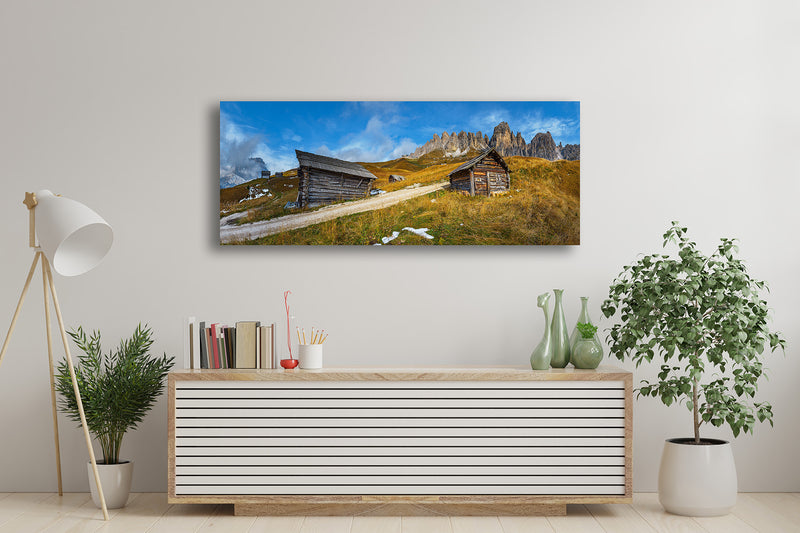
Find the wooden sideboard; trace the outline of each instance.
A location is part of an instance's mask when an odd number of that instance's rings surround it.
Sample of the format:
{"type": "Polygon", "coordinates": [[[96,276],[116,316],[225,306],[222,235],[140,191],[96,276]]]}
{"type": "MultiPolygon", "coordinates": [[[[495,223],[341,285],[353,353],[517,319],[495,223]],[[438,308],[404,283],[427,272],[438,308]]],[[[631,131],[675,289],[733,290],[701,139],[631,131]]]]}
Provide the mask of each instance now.
{"type": "Polygon", "coordinates": [[[632,374],[609,366],[595,370],[553,369],[546,371],[497,367],[493,368],[358,369],[330,368],[318,370],[187,370],[169,374],[168,481],[169,503],[234,503],[236,514],[293,515],[391,515],[414,514],[511,515],[564,515],[567,503],[631,503],[632,374]]]}

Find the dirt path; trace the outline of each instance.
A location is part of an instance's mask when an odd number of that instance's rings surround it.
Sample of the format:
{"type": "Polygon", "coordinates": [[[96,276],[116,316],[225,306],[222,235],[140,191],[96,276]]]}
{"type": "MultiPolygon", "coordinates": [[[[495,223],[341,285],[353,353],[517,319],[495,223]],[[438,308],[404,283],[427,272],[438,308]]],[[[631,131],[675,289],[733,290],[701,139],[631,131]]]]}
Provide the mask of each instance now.
{"type": "Polygon", "coordinates": [[[316,224],[351,214],[359,213],[388,207],[410,199],[443,189],[449,186],[449,182],[439,182],[431,185],[407,188],[397,191],[386,193],[366,199],[329,206],[312,212],[294,214],[262,221],[235,226],[234,221],[246,215],[246,213],[236,213],[220,219],[220,242],[225,243],[243,240],[250,240],[316,224]]]}

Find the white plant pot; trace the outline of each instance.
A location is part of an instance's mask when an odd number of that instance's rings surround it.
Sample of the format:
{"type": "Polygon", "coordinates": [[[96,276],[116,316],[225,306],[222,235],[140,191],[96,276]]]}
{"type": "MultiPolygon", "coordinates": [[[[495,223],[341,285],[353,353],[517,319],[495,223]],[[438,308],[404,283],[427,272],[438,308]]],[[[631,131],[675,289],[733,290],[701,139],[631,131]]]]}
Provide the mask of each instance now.
{"type": "Polygon", "coordinates": [[[323,352],[321,344],[301,344],[299,347],[299,353],[298,357],[299,361],[299,367],[302,369],[319,369],[323,367],[323,352]]]}
{"type": "MultiPolygon", "coordinates": [[[[131,487],[133,468],[133,461],[130,461],[117,464],[106,465],[98,462],[97,464],[100,481],[103,491],[104,498],[108,509],[114,509],[124,507],[128,499],[131,487]]],[[[88,462],[88,473],[92,499],[95,505],[100,509],[101,505],[95,481],[91,462],[88,462]]]]}
{"type": "Polygon", "coordinates": [[[721,516],[729,513],[736,503],[738,485],[735,465],[730,442],[714,439],[702,439],[713,444],[702,445],[686,444],[694,439],[679,438],[666,440],[660,465],[658,485],[659,501],[667,512],[687,516],[721,516]]]}

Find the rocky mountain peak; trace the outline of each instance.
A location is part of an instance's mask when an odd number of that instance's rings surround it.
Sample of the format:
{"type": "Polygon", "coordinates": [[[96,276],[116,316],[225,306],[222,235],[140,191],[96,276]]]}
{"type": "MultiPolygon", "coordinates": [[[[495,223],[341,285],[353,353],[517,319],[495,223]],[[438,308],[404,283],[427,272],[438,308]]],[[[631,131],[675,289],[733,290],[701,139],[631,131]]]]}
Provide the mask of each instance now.
{"type": "Polygon", "coordinates": [[[472,151],[478,151],[492,147],[503,157],[517,156],[538,157],[550,160],[569,159],[580,159],[580,145],[556,145],[550,132],[538,133],[534,136],[530,143],[526,143],[521,132],[513,132],[507,122],[501,121],[494,129],[491,137],[481,132],[442,132],[441,137],[435,133],[431,139],[408,156],[416,159],[435,150],[442,150],[445,156],[456,157],[472,151]]]}
{"type": "Polygon", "coordinates": [[[537,157],[551,160],[556,160],[563,159],[561,152],[555,143],[550,132],[549,131],[545,133],[537,133],[531,141],[528,147],[528,155],[531,157],[537,157]]]}

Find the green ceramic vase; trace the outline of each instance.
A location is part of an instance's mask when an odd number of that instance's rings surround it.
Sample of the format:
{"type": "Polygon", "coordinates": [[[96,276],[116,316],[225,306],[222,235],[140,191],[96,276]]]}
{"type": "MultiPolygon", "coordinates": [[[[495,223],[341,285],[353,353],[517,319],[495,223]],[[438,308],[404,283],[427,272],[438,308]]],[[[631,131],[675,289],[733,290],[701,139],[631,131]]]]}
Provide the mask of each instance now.
{"type": "Polygon", "coordinates": [[[576,343],[571,355],[571,361],[575,368],[584,369],[594,369],[598,367],[603,357],[603,352],[602,345],[594,338],[587,339],[579,338],[576,343]]]}
{"type": "Polygon", "coordinates": [[[565,368],[570,361],[570,346],[566,323],[562,305],[562,301],[563,289],[554,289],[555,297],[555,303],[552,320],[551,331],[552,357],[550,363],[551,367],[558,368],[565,368]]]}
{"type": "MultiPolygon", "coordinates": [[[[581,310],[578,318],[570,336],[570,344],[571,350],[573,353],[577,342],[581,339],[581,335],[577,328],[577,323],[583,323],[592,324],[588,311],[588,297],[580,297],[581,303],[581,310]]],[[[601,342],[596,332],[594,338],[598,343],[601,342]]]]}
{"type": "Polygon", "coordinates": [[[550,363],[552,355],[551,332],[551,328],[549,312],[549,293],[545,293],[538,296],[537,301],[537,306],[543,309],[545,325],[545,331],[541,340],[532,353],[530,359],[531,366],[533,370],[548,370],[550,367],[550,363]]]}

